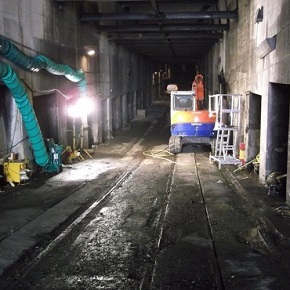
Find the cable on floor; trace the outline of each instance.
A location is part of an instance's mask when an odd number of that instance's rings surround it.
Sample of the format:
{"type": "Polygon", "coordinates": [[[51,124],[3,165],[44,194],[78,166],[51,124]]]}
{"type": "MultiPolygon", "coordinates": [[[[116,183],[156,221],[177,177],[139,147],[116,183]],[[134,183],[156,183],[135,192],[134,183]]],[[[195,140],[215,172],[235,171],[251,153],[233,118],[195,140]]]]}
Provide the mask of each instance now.
{"type": "Polygon", "coordinates": [[[175,164],[187,166],[191,166],[195,164],[193,163],[182,163],[174,161],[168,158],[170,157],[176,155],[172,153],[171,153],[167,150],[155,150],[151,149],[153,150],[147,150],[143,152],[143,155],[148,156],[154,158],[162,159],[175,164]]]}

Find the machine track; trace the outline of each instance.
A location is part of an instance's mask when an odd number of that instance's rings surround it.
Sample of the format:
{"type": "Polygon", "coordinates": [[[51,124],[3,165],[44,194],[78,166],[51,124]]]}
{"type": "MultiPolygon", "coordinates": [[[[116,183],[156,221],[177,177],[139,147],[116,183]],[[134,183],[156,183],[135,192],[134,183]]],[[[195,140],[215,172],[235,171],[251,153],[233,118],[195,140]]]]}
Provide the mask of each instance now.
{"type": "Polygon", "coordinates": [[[175,154],[180,153],[182,149],[181,137],[175,136],[171,136],[169,140],[169,152],[175,154]]]}

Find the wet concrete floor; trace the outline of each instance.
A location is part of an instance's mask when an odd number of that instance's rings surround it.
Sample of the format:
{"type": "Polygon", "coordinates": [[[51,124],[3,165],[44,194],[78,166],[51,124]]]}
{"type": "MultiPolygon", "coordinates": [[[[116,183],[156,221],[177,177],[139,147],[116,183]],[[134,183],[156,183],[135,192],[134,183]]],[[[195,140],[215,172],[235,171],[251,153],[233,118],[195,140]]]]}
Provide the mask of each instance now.
{"type": "Polygon", "coordinates": [[[65,167],[62,173],[54,176],[33,176],[27,183],[11,188],[3,188],[0,197],[0,251],[1,289],[198,289],[288,289],[290,268],[289,241],[290,234],[288,208],[282,198],[274,198],[267,195],[267,188],[259,182],[256,174],[250,170],[233,172],[236,167],[232,165],[224,165],[220,171],[215,163],[209,163],[209,148],[187,146],[176,158],[166,155],[169,135],[168,119],[163,104],[156,104],[145,119],[135,120],[130,127],[116,135],[113,140],[97,148],[91,159],[84,156],[86,160],[65,167]],[[92,207],[70,230],[62,231],[93,203],[92,207]],[[108,196],[101,203],[93,204],[103,193],[109,191],[108,196]],[[111,186],[118,182],[117,186],[110,191],[111,186]]]}

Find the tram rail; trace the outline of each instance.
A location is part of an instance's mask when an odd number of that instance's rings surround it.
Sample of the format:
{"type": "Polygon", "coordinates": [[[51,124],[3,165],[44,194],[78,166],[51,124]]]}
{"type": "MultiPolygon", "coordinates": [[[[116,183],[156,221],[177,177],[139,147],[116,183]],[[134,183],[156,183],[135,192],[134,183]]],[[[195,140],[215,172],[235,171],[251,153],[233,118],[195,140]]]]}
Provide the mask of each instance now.
{"type": "Polygon", "coordinates": [[[253,201],[246,198],[246,192],[241,196],[233,185],[219,169],[208,161],[208,152],[200,150],[185,152],[169,157],[171,162],[167,162],[166,158],[156,158],[141,153],[150,150],[161,150],[161,145],[150,147],[147,139],[141,138],[131,153],[124,157],[124,172],[108,184],[105,190],[95,193],[95,199],[81,212],[66,224],[43,250],[39,250],[36,256],[17,272],[6,285],[6,289],[31,288],[67,288],[143,289],[230,289],[244,287],[259,287],[266,284],[283,289],[282,285],[287,279],[288,267],[278,262],[281,257],[275,243],[268,246],[268,240],[263,238],[265,234],[270,237],[271,228],[264,229],[262,214],[254,215],[257,210],[252,213],[253,201]],[[265,265],[265,261],[271,261],[271,265],[265,265]]]}

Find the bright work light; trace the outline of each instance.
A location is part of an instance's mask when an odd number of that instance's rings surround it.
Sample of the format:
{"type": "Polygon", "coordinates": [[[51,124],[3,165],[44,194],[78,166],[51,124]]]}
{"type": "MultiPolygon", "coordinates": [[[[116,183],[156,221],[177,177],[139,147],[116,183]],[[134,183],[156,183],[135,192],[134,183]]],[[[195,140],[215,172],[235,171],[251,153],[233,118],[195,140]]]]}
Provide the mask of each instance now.
{"type": "Polygon", "coordinates": [[[95,50],[90,50],[86,53],[90,56],[93,56],[95,54],[95,50]]]}
{"type": "Polygon", "coordinates": [[[75,118],[79,117],[83,117],[87,115],[93,111],[94,107],[94,105],[92,99],[84,97],[80,98],[79,98],[77,102],[73,105],[68,108],[68,115],[75,118]]]}

